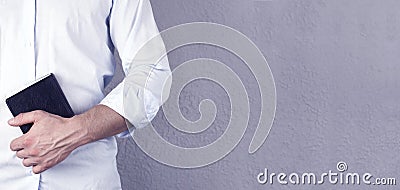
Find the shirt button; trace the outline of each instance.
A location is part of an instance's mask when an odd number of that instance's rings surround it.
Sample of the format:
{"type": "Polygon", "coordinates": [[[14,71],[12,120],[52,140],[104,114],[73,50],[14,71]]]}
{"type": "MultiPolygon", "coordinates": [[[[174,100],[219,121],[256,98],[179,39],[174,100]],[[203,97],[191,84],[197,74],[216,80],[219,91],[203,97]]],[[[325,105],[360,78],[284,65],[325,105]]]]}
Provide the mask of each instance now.
{"type": "Polygon", "coordinates": [[[33,169],[27,169],[26,174],[27,172],[27,176],[28,175],[34,176],[35,175],[32,170],[33,169]]]}
{"type": "Polygon", "coordinates": [[[32,42],[26,42],[25,45],[25,47],[32,47],[32,42]]]}

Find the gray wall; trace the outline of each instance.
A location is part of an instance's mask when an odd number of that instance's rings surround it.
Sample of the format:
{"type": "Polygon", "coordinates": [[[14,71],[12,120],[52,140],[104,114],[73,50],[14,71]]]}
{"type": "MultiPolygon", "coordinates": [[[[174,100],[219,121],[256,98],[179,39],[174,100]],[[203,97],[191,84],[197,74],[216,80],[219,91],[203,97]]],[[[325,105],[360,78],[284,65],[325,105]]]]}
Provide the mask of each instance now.
{"type": "MultiPolygon", "coordinates": [[[[229,66],[241,77],[249,94],[251,110],[251,116],[248,129],[241,142],[235,150],[222,160],[212,165],[196,169],[179,169],[160,164],[143,153],[132,139],[119,139],[118,165],[124,189],[367,189],[399,189],[395,186],[337,185],[285,185],[274,184],[259,185],[256,180],[256,175],[266,167],[274,172],[311,172],[322,173],[331,170],[336,171],[336,164],[340,161],[346,161],[350,171],[362,173],[368,172],[380,177],[399,177],[400,165],[399,131],[400,119],[400,10],[400,0],[273,0],[269,1],[233,0],[151,0],[156,20],[160,30],[183,23],[198,21],[207,21],[219,23],[235,28],[253,40],[267,58],[275,79],[277,91],[277,109],[275,121],[269,137],[262,148],[253,155],[249,155],[247,150],[258,121],[260,95],[254,78],[244,64],[236,57],[222,49],[201,45],[195,45],[184,47],[170,53],[170,66],[174,68],[185,61],[195,58],[204,57],[220,60],[229,66]]],[[[218,108],[217,119],[207,131],[198,135],[182,134],[168,124],[161,110],[153,122],[158,132],[171,143],[188,147],[196,147],[210,143],[221,135],[225,129],[229,120],[229,100],[222,88],[212,82],[199,80],[191,83],[182,91],[180,103],[183,115],[192,121],[199,118],[198,104],[202,99],[209,98],[214,100],[218,108]]]]}

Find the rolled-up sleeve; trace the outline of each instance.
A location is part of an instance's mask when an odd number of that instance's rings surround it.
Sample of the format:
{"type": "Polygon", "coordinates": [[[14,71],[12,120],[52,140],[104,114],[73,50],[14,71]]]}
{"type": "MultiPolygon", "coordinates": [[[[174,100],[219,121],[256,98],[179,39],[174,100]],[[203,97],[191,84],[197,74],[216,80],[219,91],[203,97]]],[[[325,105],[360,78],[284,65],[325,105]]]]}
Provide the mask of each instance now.
{"type": "Polygon", "coordinates": [[[160,33],[155,22],[151,6],[149,0],[114,0],[109,19],[110,33],[112,42],[119,53],[121,59],[125,77],[122,82],[115,87],[100,103],[109,107],[114,110],[126,119],[128,126],[128,130],[117,136],[128,136],[129,132],[133,132],[135,128],[139,128],[147,126],[155,116],[162,104],[168,96],[170,85],[170,79],[171,73],[167,57],[166,58],[165,47],[161,37],[153,38],[160,33]]]}

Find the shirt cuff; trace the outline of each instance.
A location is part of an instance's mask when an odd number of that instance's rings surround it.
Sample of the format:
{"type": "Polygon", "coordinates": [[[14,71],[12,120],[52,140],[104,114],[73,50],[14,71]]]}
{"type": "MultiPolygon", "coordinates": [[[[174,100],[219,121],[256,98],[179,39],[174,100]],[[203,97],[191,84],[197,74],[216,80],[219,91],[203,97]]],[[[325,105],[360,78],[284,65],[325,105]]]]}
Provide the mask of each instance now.
{"type": "Polygon", "coordinates": [[[112,109],[124,117],[127,125],[127,130],[115,136],[125,138],[133,135],[134,130],[137,128],[142,128],[147,126],[151,124],[151,120],[155,117],[158,111],[161,104],[161,100],[155,96],[149,91],[139,86],[129,85],[130,88],[124,92],[124,85],[126,81],[124,80],[113,89],[99,104],[104,105],[112,109]]]}

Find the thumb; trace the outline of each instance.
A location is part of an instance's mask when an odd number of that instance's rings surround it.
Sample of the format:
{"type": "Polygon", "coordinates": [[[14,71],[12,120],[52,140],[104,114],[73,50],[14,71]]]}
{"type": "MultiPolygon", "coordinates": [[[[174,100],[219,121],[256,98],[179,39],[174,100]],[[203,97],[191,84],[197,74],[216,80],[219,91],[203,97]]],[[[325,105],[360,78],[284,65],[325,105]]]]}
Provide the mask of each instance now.
{"type": "Polygon", "coordinates": [[[18,126],[31,123],[34,123],[44,115],[44,112],[39,110],[37,110],[35,111],[23,113],[18,114],[16,117],[12,118],[8,121],[8,124],[12,126],[18,126]]]}

